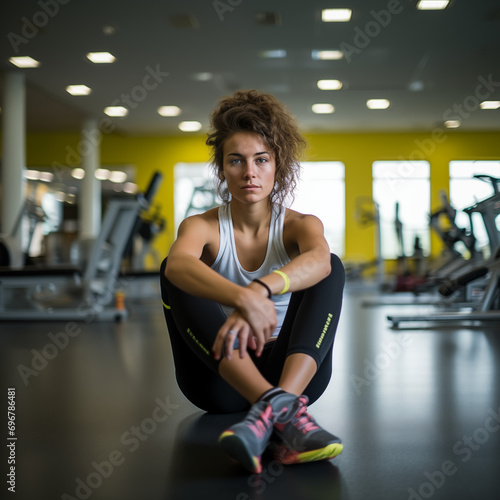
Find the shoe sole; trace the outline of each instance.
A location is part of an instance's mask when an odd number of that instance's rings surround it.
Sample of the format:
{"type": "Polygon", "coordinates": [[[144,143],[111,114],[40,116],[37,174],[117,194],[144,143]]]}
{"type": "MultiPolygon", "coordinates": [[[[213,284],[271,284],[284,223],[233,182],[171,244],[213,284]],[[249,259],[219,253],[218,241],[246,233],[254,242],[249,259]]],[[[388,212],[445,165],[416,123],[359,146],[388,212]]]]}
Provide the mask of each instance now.
{"type": "Polygon", "coordinates": [[[258,474],[262,471],[262,468],[260,458],[252,455],[249,451],[244,441],[238,436],[232,432],[228,431],[223,433],[219,438],[219,443],[221,447],[233,460],[241,465],[250,472],[258,474]]]}
{"type": "Polygon", "coordinates": [[[303,452],[298,452],[289,450],[282,446],[275,454],[276,460],[283,464],[289,465],[290,464],[294,464],[333,459],[341,453],[343,449],[343,445],[339,443],[332,443],[320,449],[303,452]]]}

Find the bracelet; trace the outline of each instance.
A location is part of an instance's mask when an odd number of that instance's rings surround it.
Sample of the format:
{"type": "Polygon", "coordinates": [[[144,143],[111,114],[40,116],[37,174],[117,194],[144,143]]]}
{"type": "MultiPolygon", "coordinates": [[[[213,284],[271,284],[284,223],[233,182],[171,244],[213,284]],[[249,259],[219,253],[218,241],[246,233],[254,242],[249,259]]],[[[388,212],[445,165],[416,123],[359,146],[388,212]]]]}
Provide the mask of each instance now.
{"type": "Polygon", "coordinates": [[[287,274],[280,270],[274,270],[273,272],[278,274],[284,279],[285,283],[283,289],[277,294],[281,295],[285,293],[289,290],[290,284],[290,280],[287,274]]]}
{"type": "Polygon", "coordinates": [[[267,290],[268,294],[268,298],[271,298],[272,296],[271,290],[267,284],[266,284],[262,281],[258,279],[254,279],[253,281],[259,284],[265,288],[267,290]]]}

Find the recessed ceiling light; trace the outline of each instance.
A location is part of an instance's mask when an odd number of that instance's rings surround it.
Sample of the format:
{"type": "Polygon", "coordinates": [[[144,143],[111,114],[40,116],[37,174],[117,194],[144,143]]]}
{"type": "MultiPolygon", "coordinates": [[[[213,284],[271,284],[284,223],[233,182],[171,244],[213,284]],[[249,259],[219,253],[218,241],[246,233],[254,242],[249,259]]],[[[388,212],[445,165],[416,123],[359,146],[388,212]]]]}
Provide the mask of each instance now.
{"type": "Polygon", "coordinates": [[[462,123],[458,120],[449,120],[444,123],[444,124],[446,128],[459,128],[461,124],[462,123]]]}
{"type": "Polygon", "coordinates": [[[72,177],[76,179],[83,179],[85,176],[85,170],[81,168],[74,168],[71,173],[72,177]]]}
{"type": "Polygon", "coordinates": [[[178,127],[181,131],[186,132],[193,132],[198,131],[202,128],[202,124],[200,122],[196,121],[184,121],[180,123],[178,127]]]}
{"type": "Polygon", "coordinates": [[[109,176],[109,180],[114,183],[122,183],[126,181],[127,179],[127,175],[125,172],[121,171],[112,171],[109,176]]]}
{"type": "Polygon", "coordinates": [[[390,105],[390,101],[386,99],[369,99],[366,104],[369,109],[387,109],[390,105]]]}
{"type": "Polygon", "coordinates": [[[179,107],[175,106],[161,106],[157,111],[161,116],[168,117],[178,116],[181,114],[181,110],[179,107]]]}
{"type": "Polygon", "coordinates": [[[130,194],[134,194],[137,192],[138,188],[138,187],[135,183],[131,182],[126,182],[123,187],[123,191],[130,194]]]}
{"type": "Polygon", "coordinates": [[[313,60],[338,60],[342,59],[344,55],[342,51],[338,50],[313,50],[311,54],[313,60]]]}
{"type": "Polygon", "coordinates": [[[70,85],[66,87],[66,91],[72,95],[74,96],[78,96],[87,95],[91,93],[91,88],[85,85],[70,85]]]}
{"type": "Polygon", "coordinates": [[[16,57],[13,57],[9,58],[9,61],[16,66],[20,68],[34,68],[39,66],[40,62],[28,56],[20,56],[16,57]]]}
{"type": "Polygon", "coordinates": [[[317,114],[328,114],[333,113],[335,108],[332,104],[326,103],[317,103],[313,105],[312,106],[312,111],[317,114]]]}
{"type": "Polygon", "coordinates": [[[25,179],[32,180],[39,180],[40,172],[36,170],[29,170],[29,169],[25,171],[23,175],[25,179]]]}
{"type": "Polygon", "coordinates": [[[322,90],[338,90],[342,88],[343,84],[338,80],[328,80],[324,79],[326,80],[319,80],[317,83],[317,87],[322,90]]]}
{"type": "Polygon", "coordinates": [[[323,9],[322,12],[322,22],[345,22],[350,21],[352,13],[352,9],[323,9]]]}
{"type": "Polygon", "coordinates": [[[448,5],[449,4],[449,0],[419,0],[418,4],[417,5],[417,9],[422,10],[441,10],[445,9],[448,5]]]}
{"type": "Polygon", "coordinates": [[[46,182],[52,182],[53,178],[54,178],[54,174],[50,172],[47,172],[41,171],[39,175],[39,180],[46,182]]]}
{"type": "Polygon", "coordinates": [[[262,51],[260,55],[265,58],[285,58],[287,54],[287,51],[282,49],[278,49],[276,50],[270,50],[262,51]]]}
{"type": "Polygon", "coordinates": [[[494,110],[500,108],[500,101],[484,101],[480,103],[480,108],[483,109],[494,110]]]}
{"type": "Polygon", "coordinates": [[[128,109],[122,106],[110,106],[105,108],[104,113],[109,116],[114,117],[123,117],[127,115],[128,113],[128,109]]]}
{"type": "Polygon", "coordinates": [[[419,80],[415,80],[410,83],[408,87],[410,91],[417,92],[423,91],[425,87],[423,82],[419,80]]]}
{"type": "Polygon", "coordinates": [[[194,75],[194,79],[198,81],[208,81],[212,80],[213,76],[213,74],[209,72],[200,72],[195,74],[194,75]]]}
{"type": "Polygon", "coordinates": [[[100,64],[105,63],[113,63],[116,59],[111,53],[107,52],[91,52],[86,55],[86,56],[91,62],[100,64]]]}
{"type": "Polygon", "coordinates": [[[110,175],[110,171],[108,169],[100,168],[98,169],[96,169],[94,175],[98,180],[105,180],[109,179],[110,175]]]}
{"type": "Polygon", "coordinates": [[[116,33],[116,28],[114,25],[108,24],[109,25],[104,25],[102,29],[103,33],[108,36],[113,35],[116,33]]]}

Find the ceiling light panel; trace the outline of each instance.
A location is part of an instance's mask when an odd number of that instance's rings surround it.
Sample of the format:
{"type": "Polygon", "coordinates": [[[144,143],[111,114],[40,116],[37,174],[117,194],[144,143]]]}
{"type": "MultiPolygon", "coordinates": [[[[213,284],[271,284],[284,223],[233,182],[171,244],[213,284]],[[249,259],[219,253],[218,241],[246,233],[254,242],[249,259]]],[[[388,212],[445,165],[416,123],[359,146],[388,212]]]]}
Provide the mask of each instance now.
{"type": "Polygon", "coordinates": [[[76,179],[82,179],[85,177],[85,173],[84,169],[80,168],[74,168],[71,173],[71,176],[76,179]]]}
{"type": "Polygon", "coordinates": [[[21,56],[17,57],[11,57],[8,61],[20,68],[34,68],[39,66],[40,62],[28,56],[21,56]]]}
{"type": "Polygon", "coordinates": [[[387,109],[390,105],[390,101],[386,99],[369,99],[366,104],[369,109],[387,109]]]}
{"type": "Polygon", "coordinates": [[[78,96],[89,95],[91,92],[91,88],[85,85],[70,85],[66,87],[66,91],[70,94],[74,96],[78,96]]]}
{"type": "Polygon", "coordinates": [[[422,10],[441,10],[445,9],[448,5],[449,4],[449,0],[419,0],[418,4],[417,5],[417,9],[422,10]]]}
{"type": "Polygon", "coordinates": [[[285,58],[287,55],[287,51],[283,49],[276,49],[274,50],[270,50],[262,51],[260,55],[261,55],[261,57],[274,59],[285,58]]]}
{"type": "Polygon", "coordinates": [[[339,50],[313,50],[311,54],[312,59],[315,60],[339,60],[343,58],[344,56],[343,52],[339,50]]]}
{"type": "Polygon", "coordinates": [[[352,9],[323,9],[322,12],[321,18],[323,22],[346,22],[350,21],[352,13],[352,9]]]}
{"type": "Polygon", "coordinates": [[[499,109],[500,107],[500,101],[484,101],[480,103],[480,108],[486,110],[492,110],[499,109]]]}
{"type": "Polygon", "coordinates": [[[181,110],[179,107],[175,106],[162,106],[157,110],[160,115],[166,117],[173,117],[178,116],[181,114],[181,110]]]}
{"type": "Polygon", "coordinates": [[[178,126],[181,131],[186,132],[194,132],[199,131],[202,127],[201,123],[197,121],[183,121],[178,126]]]}
{"type": "Polygon", "coordinates": [[[86,54],[86,56],[91,62],[99,64],[104,64],[111,63],[115,62],[116,59],[111,53],[107,52],[91,52],[86,54]]]}
{"type": "Polygon", "coordinates": [[[335,109],[333,105],[328,103],[317,103],[312,105],[312,111],[317,114],[329,114],[333,113],[335,109]]]}
{"type": "Polygon", "coordinates": [[[109,116],[112,117],[123,117],[127,115],[128,113],[128,109],[122,106],[110,106],[105,108],[104,113],[109,116]]]}
{"type": "Polygon", "coordinates": [[[339,90],[342,88],[343,84],[338,80],[330,80],[324,79],[326,80],[319,80],[317,83],[317,87],[322,90],[339,90]]]}

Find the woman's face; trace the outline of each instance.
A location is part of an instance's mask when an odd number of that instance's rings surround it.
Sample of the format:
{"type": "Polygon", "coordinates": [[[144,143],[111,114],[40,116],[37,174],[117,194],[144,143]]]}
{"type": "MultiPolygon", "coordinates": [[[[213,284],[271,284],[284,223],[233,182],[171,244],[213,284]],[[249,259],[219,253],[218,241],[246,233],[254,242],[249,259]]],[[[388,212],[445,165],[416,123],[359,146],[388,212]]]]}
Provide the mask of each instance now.
{"type": "Polygon", "coordinates": [[[273,153],[260,135],[253,132],[236,132],[225,141],[223,149],[223,168],[221,174],[225,179],[232,198],[248,205],[268,198],[274,187],[276,166],[273,153]]]}

